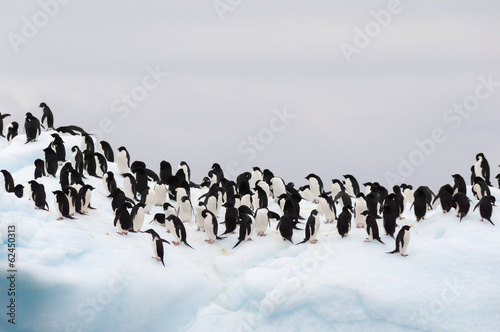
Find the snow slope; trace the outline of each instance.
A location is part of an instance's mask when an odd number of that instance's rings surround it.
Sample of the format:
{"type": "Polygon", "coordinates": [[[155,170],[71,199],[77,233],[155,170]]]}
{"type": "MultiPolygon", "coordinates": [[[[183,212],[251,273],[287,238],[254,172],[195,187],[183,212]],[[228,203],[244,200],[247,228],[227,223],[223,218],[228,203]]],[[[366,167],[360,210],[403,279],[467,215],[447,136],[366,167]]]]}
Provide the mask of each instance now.
{"type": "MultiPolygon", "coordinates": [[[[296,246],[282,240],[274,221],[265,238],[254,236],[252,240],[232,249],[237,240],[236,233],[212,245],[205,242],[205,233],[196,231],[194,223],[186,225],[189,243],[194,247],[165,245],[165,268],[153,258],[148,234],[134,233],[120,237],[114,227],[110,199],[105,197],[101,179],[90,178],[85,181],[98,188],[93,191],[92,204],[96,209],[75,220],[56,220],[52,191],[59,187],[57,179],[45,177],[40,181],[45,184],[50,212],[35,210],[32,201],[6,193],[0,175],[0,263],[3,276],[7,273],[7,225],[16,225],[17,264],[16,295],[17,313],[15,326],[7,322],[9,280],[2,277],[0,283],[2,315],[0,331],[307,331],[496,331],[500,326],[500,255],[500,216],[494,210],[493,219],[497,226],[481,221],[477,210],[472,212],[460,223],[453,213],[443,214],[439,206],[428,213],[426,220],[416,223],[413,211],[406,210],[401,224],[413,223],[408,257],[384,254],[394,249],[394,239],[381,235],[385,245],[377,242],[365,243],[366,230],[353,228],[348,237],[341,239],[334,225],[321,224],[318,244],[308,243],[296,246]]],[[[33,160],[44,157],[42,150],[51,140],[49,133],[43,133],[39,141],[24,145],[24,135],[18,136],[10,146],[2,139],[0,143],[0,168],[11,171],[16,183],[25,184],[33,178],[33,160]]],[[[152,228],[168,241],[173,239],[160,224],[150,224],[152,228]]],[[[68,152],[73,145],[80,144],[80,137],[63,136],[68,152]]],[[[316,204],[301,202],[302,214],[307,217],[316,204]]],[[[302,241],[303,231],[294,231],[294,242],[302,241]]],[[[146,218],[146,223],[162,208],[156,206],[146,218]]],[[[197,189],[192,192],[194,202],[205,191],[197,189]]],[[[279,212],[278,206],[270,200],[270,208],[279,212]]],[[[116,173],[116,164],[110,163],[108,168],[116,173]]],[[[494,195],[500,199],[499,189],[491,189],[494,195]]],[[[466,161],[463,166],[464,176],[469,168],[466,161]]],[[[224,212],[222,208],[218,221],[223,221],[224,212]]]]}

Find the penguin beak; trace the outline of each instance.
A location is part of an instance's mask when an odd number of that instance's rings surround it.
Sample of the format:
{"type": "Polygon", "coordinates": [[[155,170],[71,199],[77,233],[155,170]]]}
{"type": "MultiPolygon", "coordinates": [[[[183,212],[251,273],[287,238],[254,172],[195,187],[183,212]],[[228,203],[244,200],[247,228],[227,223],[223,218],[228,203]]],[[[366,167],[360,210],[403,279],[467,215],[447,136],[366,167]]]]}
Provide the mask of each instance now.
{"type": "Polygon", "coordinates": [[[410,227],[413,228],[414,228],[413,224],[410,224],[410,227]]]}

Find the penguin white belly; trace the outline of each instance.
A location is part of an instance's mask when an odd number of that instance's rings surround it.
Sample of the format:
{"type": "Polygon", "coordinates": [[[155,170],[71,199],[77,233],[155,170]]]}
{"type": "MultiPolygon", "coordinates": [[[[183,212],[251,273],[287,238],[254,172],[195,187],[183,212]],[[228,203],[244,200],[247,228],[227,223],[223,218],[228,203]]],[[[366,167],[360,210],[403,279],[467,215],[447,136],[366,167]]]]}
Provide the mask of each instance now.
{"type": "Polygon", "coordinates": [[[180,220],[184,223],[189,222],[191,222],[192,218],[192,210],[189,202],[187,201],[182,203],[181,204],[179,207],[179,216],[180,220]]]}
{"type": "Polygon", "coordinates": [[[261,235],[265,233],[268,227],[268,223],[267,210],[262,209],[264,210],[258,210],[258,211],[255,217],[255,230],[258,234],[262,234],[261,235]]]}
{"type": "Polygon", "coordinates": [[[315,218],[315,222],[313,230],[311,235],[309,241],[315,241],[317,237],[319,231],[320,225],[320,221],[318,217],[316,216],[315,218]]]}
{"type": "Polygon", "coordinates": [[[483,178],[481,179],[485,180],[482,173],[482,169],[481,164],[482,160],[480,157],[479,161],[478,159],[474,165],[474,169],[475,175],[477,177],[483,178]]]}
{"type": "Polygon", "coordinates": [[[72,217],[75,213],[75,205],[73,203],[73,197],[70,195],[66,195],[67,199],[68,199],[69,207],[69,213],[72,217]]]}
{"type": "Polygon", "coordinates": [[[406,230],[403,239],[403,244],[400,249],[400,252],[402,255],[405,254],[406,251],[409,244],[410,238],[410,232],[406,230]]]}
{"type": "Polygon", "coordinates": [[[249,194],[247,194],[242,197],[241,198],[241,205],[242,205],[246,206],[252,210],[253,210],[252,202],[251,199],[251,195],[249,194]]]}
{"type": "Polygon", "coordinates": [[[125,150],[118,152],[116,162],[117,162],[117,166],[120,173],[124,174],[129,172],[129,169],[127,160],[127,156],[125,150]]]}
{"type": "Polygon", "coordinates": [[[204,220],[204,226],[208,241],[212,242],[215,241],[216,237],[215,233],[214,232],[214,226],[212,222],[212,217],[211,215],[207,215],[207,216],[204,220]]]}
{"type": "Polygon", "coordinates": [[[355,215],[354,220],[356,224],[357,227],[365,227],[366,225],[366,221],[365,217],[361,213],[367,209],[366,201],[362,199],[357,199],[355,203],[355,215]]]}
{"type": "Polygon", "coordinates": [[[57,197],[58,196],[54,195],[54,203],[57,214],[58,219],[62,219],[63,217],[62,212],[60,210],[59,203],[57,201],[57,197]]]}
{"type": "Polygon", "coordinates": [[[157,206],[162,206],[166,201],[167,193],[165,185],[162,184],[160,185],[157,184],[155,187],[155,201],[154,205],[157,206]]]}
{"type": "Polygon", "coordinates": [[[196,216],[195,217],[195,221],[196,225],[199,230],[204,230],[205,228],[205,221],[201,214],[205,207],[201,208],[197,208],[196,216]]]}
{"type": "MultiPolygon", "coordinates": [[[[170,233],[175,234],[175,230],[173,222],[171,220],[167,220],[166,218],[165,223],[165,227],[167,232],[170,233]]],[[[176,242],[178,242],[177,240],[176,242]]],[[[175,238],[175,235],[174,236],[175,238]]]]}
{"type": "Polygon", "coordinates": [[[318,213],[320,210],[325,217],[327,221],[331,221],[335,220],[335,214],[333,210],[330,207],[328,203],[325,199],[321,199],[320,202],[320,209],[318,209],[318,213]]]}
{"type": "Polygon", "coordinates": [[[123,189],[126,197],[130,199],[134,199],[134,194],[132,188],[132,184],[129,178],[127,177],[125,177],[123,183],[123,189]]]}
{"type": "Polygon", "coordinates": [[[208,210],[216,215],[217,211],[217,199],[213,196],[211,196],[207,201],[206,206],[208,210]]]}
{"type": "MultiPolygon", "coordinates": [[[[133,221],[133,230],[137,232],[138,231],[140,231],[143,225],[145,215],[144,208],[140,207],[138,210],[136,215],[133,221]]],[[[156,248],[156,245],[155,246],[156,248]]]]}

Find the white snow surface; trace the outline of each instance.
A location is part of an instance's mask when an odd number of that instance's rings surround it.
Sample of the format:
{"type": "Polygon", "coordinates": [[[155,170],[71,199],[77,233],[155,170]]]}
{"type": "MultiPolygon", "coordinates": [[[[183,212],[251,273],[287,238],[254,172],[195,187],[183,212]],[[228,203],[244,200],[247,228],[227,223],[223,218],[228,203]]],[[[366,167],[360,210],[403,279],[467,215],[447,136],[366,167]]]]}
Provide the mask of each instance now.
{"type": "MultiPolygon", "coordinates": [[[[346,239],[340,237],[334,224],[321,224],[318,243],[296,245],[283,241],[273,220],[265,238],[252,235],[253,241],[246,241],[233,250],[238,234],[231,234],[224,239],[208,245],[205,232],[197,232],[195,223],[186,224],[188,243],[196,249],[165,244],[165,266],[153,259],[149,233],[116,234],[110,200],[105,195],[101,179],[89,177],[83,181],[97,188],[92,194],[92,210],[85,216],[77,215],[75,220],[56,220],[52,191],[59,188],[58,179],[47,177],[38,180],[45,185],[50,211],[36,210],[31,201],[6,192],[0,175],[0,262],[3,277],[0,282],[1,331],[324,331],[498,331],[500,323],[500,215],[494,210],[492,219],[496,226],[480,221],[479,211],[471,212],[477,201],[468,193],[473,202],[471,210],[460,224],[453,211],[445,215],[437,202],[424,221],[417,222],[408,205],[399,226],[413,224],[407,257],[385,254],[395,248],[395,240],[383,234],[382,220],[378,220],[383,244],[377,242],[365,243],[366,230],[353,227],[346,239]],[[7,225],[16,226],[16,325],[9,324],[7,313],[9,281],[7,277],[7,225]]],[[[44,157],[43,150],[53,138],[44,131],[38,142],[24,144],[26,136],[20,135],[9,145],[3,138],[0,142],[0,169],[9,169],[18,185],[33,179],[34,159],[44,157]]],[[[146,217],[143,229],[153,228],[165,239],[171,242],[173,237],[160,224],[147,224],[163,208],[155,207],[146,217]]],[[[80,137],[64,136],[69,159],[71,146],[80,144],[80,137]]],[[[302,201],[301,214],[306,218],[315,204],[302,201]]],[[[206,190],[195,189],[191,192],[193,205],[206,190]]],[[[295,230],[293,239],[296,244],[304,239],[304,231],[295,230]]],[[[279,212],[279,207],[269,198],[271,210],[279,212]]],[[[116,164],[109,162],[109,169],[118,175],[116,164]]],[[[464,162],[462,175],[467,178],[468,163],[464,162]]],[[[492,194],[500,199],[500,191],[492,187],[492,194]]],[[[225,211],[223,207],[217,219],[222,223],[225,211]]],[[[119,187],[123,180],[116,175],[119,187]]],[[[219,234],[226,228],[221,224],[219,234]]]]}

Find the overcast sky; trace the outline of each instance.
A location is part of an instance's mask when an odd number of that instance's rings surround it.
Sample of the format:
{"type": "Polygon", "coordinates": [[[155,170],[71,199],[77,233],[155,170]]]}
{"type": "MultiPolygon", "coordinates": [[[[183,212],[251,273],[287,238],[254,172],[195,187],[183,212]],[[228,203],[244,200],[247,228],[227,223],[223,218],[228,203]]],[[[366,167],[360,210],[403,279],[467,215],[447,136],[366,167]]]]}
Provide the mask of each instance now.
{"type": "Polygon", "coordinates": [[[498,128],[500,117],[500,4],[490,1],[371,1],[367,3],[348,1],[245,1],[231,0],[209,1],[72,1],[62,4],[54,0],[3,3],[0,15],[1,40],[0,112],[13,114],[5,120],[23,122],[27,110],[40,117],[39,102],[46,102],[55,114],[56,126],[76,124],[105,139],[115,148],[126,146],[133,160],[143,160],[155,171],[163,158],[176,167],[182,159],[192,166],[193,182],[200,182],[214,162],[220,163],[233,180],[237,171],[250,170],[252,166],[271,169],[275,174],[300,186],[306,183],[305,176],[312,172],[320,175],[329,190],[330,180],[351,172],[361,182],[378,181],[386,185],[403,182],[435,188],[452,181],[451,174],[461,173],[467,180],[477,152],[485,153],[495,177],[500,162],[498,128]]]}

